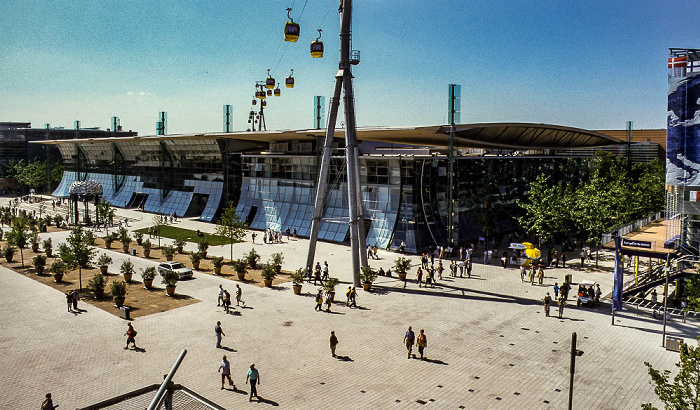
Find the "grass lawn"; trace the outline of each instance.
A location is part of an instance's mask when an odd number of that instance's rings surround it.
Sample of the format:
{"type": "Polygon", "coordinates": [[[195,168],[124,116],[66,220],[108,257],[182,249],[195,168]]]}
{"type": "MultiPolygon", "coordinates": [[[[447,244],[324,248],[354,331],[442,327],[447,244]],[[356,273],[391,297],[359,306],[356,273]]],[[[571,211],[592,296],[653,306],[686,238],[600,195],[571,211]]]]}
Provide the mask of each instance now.
{"type": "MultiPolygon", "coordinates": [[[[166,225],[161,227],[161,237],[164,237],[172,239],[182,239],[189,242],[199,242],[199,238],[197,236],[196,231],[166,225]]],[[[208,243],[213,246],[230,244],[229,239],[225,237],[206,233],[203,234],[208,243]]],[[[143,233],[146,237],[148,234],[148,228],[143,228],[136,231],[143,233]]]]}

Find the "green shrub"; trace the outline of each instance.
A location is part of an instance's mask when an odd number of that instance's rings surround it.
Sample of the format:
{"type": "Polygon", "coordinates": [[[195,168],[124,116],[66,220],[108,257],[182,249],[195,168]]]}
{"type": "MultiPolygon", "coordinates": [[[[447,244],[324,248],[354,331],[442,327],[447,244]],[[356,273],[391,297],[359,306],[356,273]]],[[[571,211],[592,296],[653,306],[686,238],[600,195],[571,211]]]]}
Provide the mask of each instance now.
{"type": "Polygon", "coordinates": [[[251,268],[255,269],[257,264],[260,261],[261,257],[253,248],[249,253],[245,255],[245,259],[251,268]]]}
{"type": "Polygon", "coordinates": [[[148,280],[152,280],[154,279],[156,275],[156,271],[155,267],[151,266],[141,270],[141,276],[144,281],[148,280]]]}
{"type": "Polygon", "coordinates": [[[120,273],[123,275],[129,275],[129,274],[133,275],[135,271],[133,263],[130,260],[126,259],[121,263],[120,268],[120,273]]]}
{"type": "Polygon", "coordinates": [[[179,274],[176,272],[170,271],[166,271],[162,278],[162,283],[166,285],[167,286],[175,286],[179,279],[179,274]]]}
{"type": "Polygon", "coordinates": [[[214,257],[212,261],[214,267],[220,268],[223,266],[224,262],[224,258],[222,257],[214,257]]]}
{"type": "Polygon", "coordinates": [[[106,285],[106,280],[104,276],[100,273],[96,273],[88,282],[87,287],[90,290],[98,297],[103,296],[106,285]]]}
{"type": "Polygon", "coordinates": [[[274,280],[277,274],[277,269],[275,265],[271,263],[267,262],[269,263],[265,263],[262,267],[261,275],[264,279],[269,280],[274,280]]]}
{"type": "Polygon", "coordinates": [[[111,257],[104,253],[101,253],[96,262],[97,266],[106,266],[110,265],[113,261],[111,257]]]}
{"type": "Polygon", "coordinates": [[[113,297],[125,297],[127,289],[126,284],[124,281],[120,280],[115,280],[110,283],[110,291],[113,297]]]}
{"type": "Polygon", "coordinates": [[[291,279],[293,284],[296,285],[301,285],[305,279],[306,275],[305,268],[299,268],[291,274],[291,279]]]}
{"type": "Polygon", "coordinates": [[[360,272],[360,276],[362,283],[373,283],[375,279],[376,281],[377,275],[376,271],[369,266],[364,266],[366,267],[362,267],[360,272]]]}

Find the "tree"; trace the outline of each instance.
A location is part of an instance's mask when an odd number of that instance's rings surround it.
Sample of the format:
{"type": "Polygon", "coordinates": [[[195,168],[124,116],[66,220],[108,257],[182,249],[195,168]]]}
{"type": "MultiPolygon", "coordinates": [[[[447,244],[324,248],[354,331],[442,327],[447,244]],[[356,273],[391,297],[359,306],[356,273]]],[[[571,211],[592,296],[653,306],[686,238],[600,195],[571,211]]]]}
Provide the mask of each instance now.
{"type": "Polygon", "coordinates": [[[700,270],[699,268],[696,275],[691,275],[685,282],[683,287],[683,295],[687,301],[687,305],[688,309],[695,310],[700,310],[700,270]]]}
{"type": "Polygon", "coordinates": [[[23,160],[13,161],[8,164],[6,172],[9,177],[15,180],[22,185],[29,188],[42,189],[49,183],[55,183],[61,180],[63,171],[63,166],[58,163],[51,163],[47,161],[40,161],[36,160],[25,165],[23,160]]]}
{"type": "Polygon", "coordinates": [[[77,267],[79,270],[79,284],[81,292],[82,290],[82,269],[91,266],[96,250],[87,244],[85,237],[85,233],[80,225],[78,225],[72,229],[71,233],[67,239],[66,243],[62,243],[59,247],[59,257],[73,270],[77,267]]]}
{"type": "Polygon", "coordinates": [[[28,218],[23,214],[21,214],[12,220],[12,226],[10,232],[7,233],[7,240],[11,246],[12,245],[17,246],[20,250],[21,254],[21,258],[22,268],[24,268],[23,255],[23,250],[26,246],[29,238],[29,234],[28,231],[30,223],[28,218]]]}
{"type": "Polygon", "coordinates": [[[96,213],[98,220],[101,220],[104,224],[106,229],[106,233],[109,234],[109,226],[112,224],[115,213],[115,208],[111,206],[111,203],[103,199],[96,205],[96,213]]]}
{"type": "Polygon", "coordinates": [[[241,240],[246,235],[248,227],[237,215],[233,203],[230,203],[228,207],[224,209],[216,227],[215,232],[218,235],[223,236],[230,240],[231,255],[230,259],[233,260],[233,243],[241,240]]]}
{"type": "Polygon", "coordinates": [[[550,186],[549,175],[541,174],[530,185],[530,189],[527,195],[527,200],[517,200],[517,204],[525,211],[525,215],[517,218],[518,222],[528,233],[536,235],[540,241],[540,246],[545,241],[563,232],[569,218],[569,212],[567,211],[565,191],[560,184],[550,186]]]}
{"type": "MultiPolygon", "coordinates": [[[[664,404],[666,409],[700,409],[700,350],[696,345],[695,347],[685,344],[681,345],[680,366],[678,374],[674,377],[673,382],[669,382],[670,370],[658,371],[651,364],[645,362],[651,379],[650,383],[655,385],[654,392],[664,404]]],[[[646,410],[652,410],[657,409],[650,403],[642,404],[642,408],[646,410]]]]}

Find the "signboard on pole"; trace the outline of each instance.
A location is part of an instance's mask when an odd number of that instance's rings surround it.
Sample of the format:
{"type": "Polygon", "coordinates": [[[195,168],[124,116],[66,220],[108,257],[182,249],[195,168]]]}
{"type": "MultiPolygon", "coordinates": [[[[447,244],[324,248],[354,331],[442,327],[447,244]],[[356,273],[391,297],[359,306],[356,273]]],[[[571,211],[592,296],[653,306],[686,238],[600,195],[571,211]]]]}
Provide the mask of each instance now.
{"type": "Polygon", "coordinates": [[[646,241],[634,240],[622,238],[622,246],[635,247],[650,249],[652,248],[652,242],[650,241],[646,241]]]}

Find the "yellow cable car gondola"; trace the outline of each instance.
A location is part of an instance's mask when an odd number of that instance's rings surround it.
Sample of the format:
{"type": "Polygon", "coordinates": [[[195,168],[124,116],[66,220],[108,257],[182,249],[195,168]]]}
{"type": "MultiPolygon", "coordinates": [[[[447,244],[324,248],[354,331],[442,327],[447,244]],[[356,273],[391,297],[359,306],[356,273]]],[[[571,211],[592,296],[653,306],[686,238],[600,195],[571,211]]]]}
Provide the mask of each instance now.
{"type": "Polygon", "coordinates": [[[272,94],[272,90],[268,89],[266,92],[267,97],[268,96],[272,96],[273,92],[272,94]]]}
{"type": "Polygon", "coordinates": [[[281,95],[281,91],[278,86],[274,91],[274,95],[275,97],[279,97],[281,95]]]}
{"type": "Polygon", "coordinates": [[[320,41],[321,35],[322,30],[318,28],[319,36],[315,41],[311,42],[310,47],[310,52],[312,57],[315,58],[319,58],[323,57],[324,47],[324,46],[322,41],[320,41]]]}
{"type": "Polygon", "coordinates": [[[266,94],[265,91],[256,91],[255,95],[257,96],[255,97],[261,100],[264,100],[266,98],[266,94]]]}
{"type": "Polygon", "coordinates": [[[299,24],[295,23],[290,16],[291,8],[287,8],[288,17],[290,21],[285,23],[284,33],[285,41],[290,42],[295,42],[298,40],[300,33],[300,28],[299,24]]]}
{"type": "Polygon", "coordinates": [[[266,80],[265,87],[268,89],[274,89],[276,83],[275,79],[270,76],[270,69],[268,69],[267,72],[268,72],[268,76],[266,80]]]}
{"type": "MultiPolygon", "coordinates": [[[[254,98],[252,101],[252,105],[256,105],[257,104],[257,100],[254,98]]],[[[256,96],[257,98],[257,95],[256,96]]]]}
{"type": "Polygon", "coordinates": [[[289,88],[294,88],[294,83],[295,85],[293,74],[293,70],[292,68],[290,76],[287,77],[285,81],[286,87],[289,88]]]}

